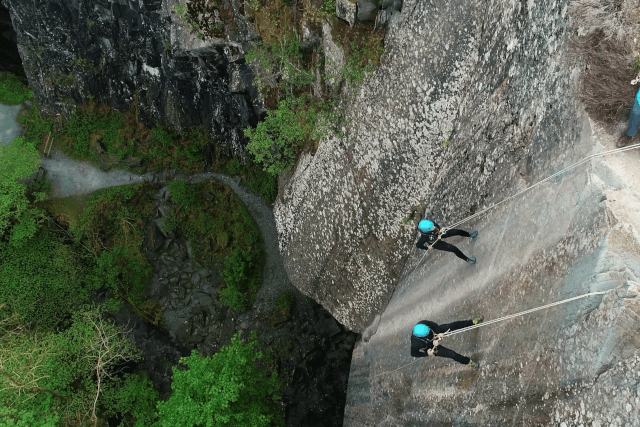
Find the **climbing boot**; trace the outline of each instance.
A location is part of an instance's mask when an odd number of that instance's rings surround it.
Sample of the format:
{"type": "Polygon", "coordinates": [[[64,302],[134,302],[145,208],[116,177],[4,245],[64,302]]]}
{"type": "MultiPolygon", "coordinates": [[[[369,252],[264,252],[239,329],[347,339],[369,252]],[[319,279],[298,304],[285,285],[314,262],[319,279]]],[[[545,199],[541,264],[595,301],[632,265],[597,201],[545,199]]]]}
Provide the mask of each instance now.
{"type": "Polygon", "coordinates": [[[480,317],[473,318],[472,321],[474,325],[478,324],[483,322],[484,319],[483,316],[478,316],[480,317]]]}
{"type": "Polygon", "coordinates": [[[470,360],[468,364],[469,366],[473,368],[477,368],[479,367],[479,363],[475,362],[471,359],[470,360]]]}
{"type": "Polygon", "coordinates": [[[478,232],[479,231],[473,231],[471,232],[469,237],[471,238],[475,238],[477,236],[478,232]]]}
{"type": "Polygon", "coordinates": [[[616,144],[617,149],[618,148],[623,148],[632,145],[633,139],[633,137],[628,136],[624,133],[619,139],[616,144]]]}
{"type": "Polygon", "coordinates": [[[476,260],[476,259],[472,257],[468,257],[467,262],[471,264],[475,264],[476,260]]]}

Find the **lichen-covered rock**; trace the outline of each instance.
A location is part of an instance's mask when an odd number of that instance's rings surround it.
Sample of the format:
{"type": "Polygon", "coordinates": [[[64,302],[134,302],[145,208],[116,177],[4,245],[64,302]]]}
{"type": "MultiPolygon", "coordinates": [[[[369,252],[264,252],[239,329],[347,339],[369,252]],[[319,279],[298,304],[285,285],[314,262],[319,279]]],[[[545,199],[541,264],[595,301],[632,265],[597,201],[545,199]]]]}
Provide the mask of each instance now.
{"type": "Polygon", "coordinates": [[[252,82],[252,71],[242,60],[247,41],[259,38],[252,25],[239,11],[240,7],[235,0],[225,0],[222,4],[233,18],[227,26],[228,37],[204,41],[195,34],[175,11],[176,0],[146,0],[133,2],[100,0],[50,0],[43,2],[32,0],[5,0],[17,35],[18,47],[29,83],[43,115],[68,114],[77,105],[86,101],[90,95],[120,111],[125,111],[135,107],[140,121],[150,128],[158,124],[174,128],[182,135],[195,126],[204,126],[214,139],[225,142],[217,151],[223,154],[244,154],[242,129],[255,124],[265,111],[252,82]]]}
{"type": "Polygon", "coordinates": [[[344,50],[337,44],[333,40],[331,32],[331,27],[327,21],[324,21],[322,27],[322,45],[325,58],[325,72],[328,77],[326,82],[335,89],[339,86],[340,79],[339,72],[346,64],[344,50]]]}
{"type": "Polygon", "coordinates": [[[351,27],[354,24],[356,17],[357,4],[355,0],[336,0],[336,15],[341,19],[347,22],[351,27]]]}
{"type": "Polygon", "coordinates": [[[380,2],[379,0],[357,0],[357,11],[356,20],[360,22],[364,22],[375,21],[379,8],[378,6],[380,2]]]}
{"type": "Polygon", "coordinates": [[[303,154],[275,209],[281,249],[290,278],[299,289],[325,306],[339,321],[355,331],[362,331],[388,301],[416,240],[415,226],[427,207],[430,217],[445,226],[511,194],[522,178],[527,183],[546,174],[550,168],[566,163],[563,153],[571,157],[578,132],[576,100],[579,66],[566,58],[566,1],[517,2],[509,0],[473,0],[445,2],[404,2],[402,24],[388,34],[381,66],[365,83],[348,105],[349,124],[346,139],[331,138],[321,143],[315,155],[303,154]]]}

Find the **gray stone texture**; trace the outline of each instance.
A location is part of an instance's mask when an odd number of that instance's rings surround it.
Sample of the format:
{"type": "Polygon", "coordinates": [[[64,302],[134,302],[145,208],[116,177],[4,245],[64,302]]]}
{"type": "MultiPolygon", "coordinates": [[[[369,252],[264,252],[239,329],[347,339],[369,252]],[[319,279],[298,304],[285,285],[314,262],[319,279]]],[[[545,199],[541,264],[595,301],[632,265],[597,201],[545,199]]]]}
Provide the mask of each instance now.
{"type": "Polygon", "coordinates": [[[445,226],[512,193],[522,181],[531,182],[583,153],[573,149],[580,130],[575,99],[579,66],[566,58],[566,2],[462,1],[404,3],[402,24],[388,34],[381,66],[346,105],[351,120],[345,139],[332,138],[321,143],[315,155],[303,154],[274,208],[279,234],[280,249],[291,280],[302,292],[317,300],[350,329],[361,332],[388,301],[415,243],[415,225],[427,207],[435,220],[445,226]]]}
{"type": "Polygon", "coordinates": [[[218,152],[244,155],[242,128],[255,124],[265,111],[252,82],[252,72],[242,59],[248,41],[258,37],[252,24],[239,13],[237,1],[231,2],[235,18],[227,27],[228,38],[203,41],[195,36],[173,9],[178,0],[143,0],[138,2],[95,0],[51,0],[44,2],[33,0],[5,0],[17,35],[18,47],[29,83],[42,113],[47,116],[69,113],[91,95],[99,102],[108,104],[120,111],[128,111],[135,101],[139,120],[150,128],[158,124],[173,128],[183,135],[194,126],[203,126],[212,137],[220,141],[218,152]]]}
{"type": "Polygon", "coordinates": [[[355,23],[356,17],[357,4],[355,0],[336,0],[336,15],[341,19],[347,22],[351,27],[355,23]]]}

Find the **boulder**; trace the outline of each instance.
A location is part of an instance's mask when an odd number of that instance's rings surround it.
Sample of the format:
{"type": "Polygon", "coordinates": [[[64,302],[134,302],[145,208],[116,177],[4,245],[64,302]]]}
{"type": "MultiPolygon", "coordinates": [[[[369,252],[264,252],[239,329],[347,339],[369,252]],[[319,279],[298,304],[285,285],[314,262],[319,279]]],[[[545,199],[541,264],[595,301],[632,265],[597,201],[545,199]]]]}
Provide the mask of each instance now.
{"type": "Polygon", "coordinates": [[[325,57],[325,63],[326,83],[335,88],[339,86],[340,79],[339,76],[339,71],[346,63],[344,52],[342,48],[334,42],[331,33],[331,28],[328,22],[324,20],[322,28],[323,39],[322,37],[323,50],[325,57]]]}
{"type": "Polygon", "coordinates": [[[356,18],[356,14],[357,4],[355,0],[336,0],[336,13],[337,17],[347,22],[352,27],[356,18]]]}
{"type": "Polygon", "coordinates": [[[379,0],[357,0],[357,11],[356,20],[359,22],[374,22],[378,13],[379,9],[379,0]]]}

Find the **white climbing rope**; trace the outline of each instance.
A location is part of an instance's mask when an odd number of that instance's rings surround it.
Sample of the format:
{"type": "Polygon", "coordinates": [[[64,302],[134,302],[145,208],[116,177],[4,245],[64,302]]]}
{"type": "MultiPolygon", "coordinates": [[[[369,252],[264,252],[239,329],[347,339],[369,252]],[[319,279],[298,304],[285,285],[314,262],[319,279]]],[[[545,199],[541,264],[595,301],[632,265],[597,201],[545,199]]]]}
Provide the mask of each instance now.
{"type": "Polygon", "coordinates": [[[443,337],[447,337],[470,330],[486,326],[506,320],[510,319],[551,307],[562,304],[589,296],[594,295],[598,295],[606,293],[606,290],[601,292],[594,292],[567,299],[549,304],[539,307],[528,310],[489,321],[480,323],[453,331],[448,331],[442,334],[443,337]]]}
{"type": "Polygon", "coordinates": [[[453,228],[502,204],[543,183],[551,179],[592,159],[596,157],[600,157],[633,149],[640,148],[640,142],[627,147],[619,148],[599,153],[592,154],[581,160],[573,164],[525,189],[499,202],[455,223],[450,226],[445,228],[446,230],[453,228]]]}
{"type": "MultiPolygon", "coordinates": [[[[542,180],[527,188],[499,202],[463,219],[447,227],[442,227],[440,231],[443,235],[447,231],[458,226],[467,221],[481,215],[490,210],[522,194],[531,189],[576,167],[596,157],[602,157],[610,154],[614,154],[633,149],[640,148],[640,142],[627,147],[619,148],[590,155],[583,159],[542,180]]],[[[410,275],[421,264],[428,251],[425,252],[419,261],[409,274],[410,275]]]]}
{"type": "MultiPolygon", "coordinates": [[[[442,337],[446,337],[496,323],[506,320],[525,315],[537,311],[570,302],[579,299],[594,295],[606,294],[605,290],[600,292],[593,292],[570,298],[538,307],[514,314],[509,315],[496,319],[463,328],[453,331],[448,331],[442,334],[436,334],[442,337]]],[[[392,373],[402,369],[422,359],[423,358],[418,358],[393,370],[385,372],[369,377],[367,380],[353,383],[353,385],[367,382],[374,378],[392,373]]]]}

